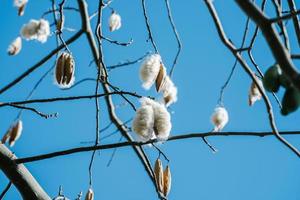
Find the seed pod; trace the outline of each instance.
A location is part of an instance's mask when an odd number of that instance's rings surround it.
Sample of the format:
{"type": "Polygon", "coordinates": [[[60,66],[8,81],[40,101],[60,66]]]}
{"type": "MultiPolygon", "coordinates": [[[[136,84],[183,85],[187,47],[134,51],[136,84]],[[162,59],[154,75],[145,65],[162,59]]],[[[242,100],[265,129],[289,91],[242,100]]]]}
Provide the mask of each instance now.
{"type": "Polygon", "coordinates": [[[114,11],[113,11],[110,17],[109,18],[109,30],[112,32],[116,30],[120,29],[122,23],[121,22],[121,16],[114,11]]]}
{"type": "Polygon", "coordinates": [[[9,55],[17,55],[20,51],[22,47],[22,41],[21,37],[17,37],[9,46],[7,51],[9,55]]]}
{"type": "Polygon", "coordinates": [[[85,200],[94,200],[94,193],[92,189],[90,187],[85,197],[85,200]]]}
{"type": "Polygon", "coordinates": [[[164,82],[166,75],[166,70],[162,63],[160,65],[160,69],[158,74],[156,78],[156,91],[159,92],[160,92],[164,82]]]}
{"type": "Polygon", "coordinates": [[[163,193],[164,189],[163,174],[164,176],[163,171],[163,169],[162,164],[160,159],[158,158],[155,163],[154,171],[155,175],[155,177],[157,188],[159,191],[163,193]]]}
{"type": "Polygon", "coordinates": [[[12,147],[19,138],[21,135],[23,127],[22,125],[22,121],[20,120],[19,120],[14,124],[13,124],[3,137],[1,141],[2,143],[6,143],[8,141],[10,146],[12,147]]]}
{"type": "Polygon", "coordinates": [[[14,0],[14,6],[17,7],[18,11],[18,15],[21,16],[23,16],[25,9],[26,5],[28,2],[28,0],[14,0]]]}
{"type": "Polygon", "coordinates": [[[169,164],[164,171],[163,174],[163,179],[164,183],[163,192],[164,196],[167,196],[169,193],[171,189],[171,174],[169,164]]]}
{"type": "Polygon", "coordinates": [[[57,60],[55,71],[55,80],[59,87],[64,88],[68,88],[72,86],[74,82],[75,78],[74,74],[75,70],[75,63],[73,58],[71,54],[65,52],[61,54],[57,60]]]}
{"type": "Polygon", "coordinates": [[[270,67],[266,72],[263,79],[263,84],[265,89],[270,92],[276,92],[278,91],[280,86],[280,82],[279,78],[281,74],[281,69],[280,71],[279,65],[274,65],[270,67]]]}
{"type": "Polygon", "coordinates": [[[297,110],[300,104],[300,94],[298,90],[296,88],[292,87],[286,90],[282,100],[282,107],[281,114],[284,115],[288,115],[288,114],[297,110]]]}

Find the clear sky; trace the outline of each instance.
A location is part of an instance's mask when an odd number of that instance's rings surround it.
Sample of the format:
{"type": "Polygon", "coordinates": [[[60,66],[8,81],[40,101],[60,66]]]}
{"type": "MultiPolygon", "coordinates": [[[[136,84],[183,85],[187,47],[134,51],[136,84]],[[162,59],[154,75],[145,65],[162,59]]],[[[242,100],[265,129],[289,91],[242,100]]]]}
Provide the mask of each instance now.
{"type": "MultiPolygon", "coordinates": [[[[174,200],[191,199],[226,200],[287,200],[300,200],[299,186],[300,182],[300,159],[272,136],[262,138],[254,137],[229,137],[211,137],[207,139],[220,151],[213,153],[199,138],[169,142],[160,146],[168,156],[172,173],[172,189],[168,199],[174,200]]],[[[221,42],[217,34],[216,29],[205,5],[202,0],[185,1],[175,0],[170,2],[175,22],[183,44],[183,48],[174,73],[173,80],[178,88],[178,102],[170,107],[172,119],[172,135],[185,134],[196,132],[206,132],[211,130],[210,116],[216,106],[220,90],[226,79],[234,62],[234,58],[221,42]]],[[[45,113],[59,112],[58,118],[45,119],[25,110],[22,116],[24,129],[21,137],[12,150],[19,157],[28,156],[92,144],[95,137],[95,109],[94,100],[75,101],[44,104],[35,104],[34,107],[45,113]]],[[[106,167],[114,150],[105,150],[96,155],[93,171],[95,199],[152,200],[157,198],[154,187],[131,147],[117,150],[110,167],[106,167]]],[[[0,44],[0,89],[5,85],[38,61],[55,47],[55,38],[54,34],[45,44],[33,41],[23,41],[22,51],[16,57],[9,57],[6,52],[8,46],[18,35],[22,25],[32,19],[38,19],[51,7],[50,0],[29,0],[24,17],[18,17],[12,1],[1,1],[0,12],[0,21],[2,25],[0,44]]],[[[121,1],[115,0],[111,5],[122,17],[122,28],[110,34],[107,23],[111,10],[105,9],[103,15],[103,35],[114,40],[125,41],[133,40],[133,44],[128,47],[117,46],[104,41],[104,59],[107,66],[128,60],[135,60],[149,51],[153,51],[151,44],[146,42],[147,34],[140,0],[121,1]]],[[[71,155],[25,164],[33,175],[52,198],[57,194],[59,186],[63,186],[64,194],[71,199],[75,198],[80,191],[86,192],[88,188],[88,168],[91,152],[71,155]]],[[[251,81],[239,64],[224,95],[224,104],[229,113],[230,121],[223,131],[270,131],[265,105],[261,100],[252,107],[248,107],[248,92],[251,81]]],[[[164,62],[169,71],[177,50],[177,44],[167,17],[164,0],[146,1],[154,39],[164,62]]],[[[241,42],[246,19],[244,15],[233,1],[215,0],[215,4],[228,37],[238,46],[241,42]]],[[[110,71],[110,82],[125,91],[135,91],[142,95],[158,96],[153,89],[146,91],[142,89],[138,74],[140,62],[120,69],[110,71]]],[[[76,81],[86,78],[96,78],[96,65],[88,66],[92,59],[86,38],[84,35],[69,47],[74,56],[76,64],[76,81]]],[[[49,73],[32,98],[40,98],[94,94],[95,82],[86,82],[70,90],[60,90],[53,82],[53,74],[49,73]]],[[[35,83],[55,63],[53,58],[10,90],[0,96],[1,102],[25,99],[35,83]]],[[[253,53],[257,62],[263,71],[273,64],[274,60],[260,32],[253,53]]],[[[279,130],[299,130],[299,111],[283,118],[275,101],[270,94],[279,130]]],[[[4,134],[16,117],[18,109],[5,107],[0,109],[0,137],[4,134]]],[[[133,110],[119,97],[114,96],[114,102],[118,104],[117,113],[124,122],[135,116],[133,110]]],[[[66,27],[78,30],[81,24],[79,14],[73,11],[66,11],[66,27]]],[[[100,98],[100,127],[104,127],[109,123],[104,101],[100,98]]],[[[299,47],[296,42],[291,21],[287,25],[289,30],[292,52],[299,53],[299,47]]],[[[22,198],[13,186],[6,195],[5,200],[16,200],[22,198]]],[[[121,133],[116,133],[110,137],[101,141],[102,144],[119,142],[121,133]]],[[[153,164],[158,155],[156,150],[146,146],[145,150],[153,164]]],[[[300,136],[285,136],[291,143],[300,149],[300,136]]],[[[0,191],[9,183],[4,174],[0,171],[0,191]]],[[[88,0],[90,14],[97,10],[97,1],[88,0]]],[[[271,1],[268,1],[266,10],[270,16],[274,16],[274,10],[271,1]]],[[[102,138],[116,130],[113,126],[101,134],[102,138]]],[[[77,6],[76,0],[66,0],[66,6],[77,6]]],[[[75,33],[66,31],[62,36],[66,39],[75,33]]],[[[138,98],[129,98],[139,107],[138,98]]],[[[47,15],[46,19],[53,23],[52,15],[47,15]]],[[[250,34],[252,35],[254,27],[251,23],[250,34]]],[[[282,88],[278,94],[281,99],[283,92],[282,88]]]]}

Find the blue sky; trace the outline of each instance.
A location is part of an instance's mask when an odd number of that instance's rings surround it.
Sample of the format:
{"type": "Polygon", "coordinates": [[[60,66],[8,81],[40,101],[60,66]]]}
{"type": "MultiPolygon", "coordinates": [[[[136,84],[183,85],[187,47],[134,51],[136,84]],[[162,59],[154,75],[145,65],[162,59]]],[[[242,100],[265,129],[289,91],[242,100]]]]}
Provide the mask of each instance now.
{"type": "MultiPolygon", "coordinates": [[[[300,160],[272,136],[262,138],[254,137],[233,137],[212,137],[207,139],[220,151],[214,153],[199,139],[192,139],[169,142],[160,146],[170,159],[173,182],[169,199],[175,200],[186,199],[235,200],[265,199],[280,200],[286,199],[295,200],[300,198],[299,190],[300,178],[299,170],[300,160]]],[[[235,59],[219,40],[214,24],[203,1],[199,0],[183,1],[175,0],[170,3],[175,22],[183,44],[183,48],[174,73],[173,80],[178,88],[178,102],[169,108],[172,115],[172,135],[211,131],[210,116],[216,106],[220,90],[227,77],[235,59]]],[[[79,100],[81,101],[60,102],[45,104],[35,104],[34,107],[45,113],[59,112],[59,118],[46,120],[28,111],[23,112],[22,119],[24,128],[22,136],[12,149],[18,157],[22,157],[87,145],[81,143],[95,140],[95,111],[94,100],[79,100]]],[[[95,199],[151,200],[157,198],[152,184],[132,149],[128,147],[117,150],[111,165],[106,166],[114,150],[104,150],[97,154],[93,169],[95,199]]],[[[55,47],[55,38],[54,34],[44,45],[34,41],[23,41],[22,51],[16,57],[9,57],[6,52],[8,45],[17,36],[22,25],[32,19],[39,19],[51,6],[50,1],[38,1],[30,0],[23,17],[18,17],[11,1],[2,1],[0,8],[0,20],[3,26],[0,45],[0,87],[4,86],[39,60],[55,47]]],[[[108,65],[138,58],[149,51],[153,51],[151,44],[146,42],[147,34],[140,0],[122,1],[115,0],[111,5],[122,17],[122,28],[115,32],[109,33],[107,20],[111,9],[105,9],[103,15],[103,32],[104,36],[121,41],[128,41],[132,38],[134,43],[128,47],[117,46],[104,41],[104,61],[108,65]]],[[[70,155],[26,164],[28,168],[51,197],[57,194],[59,185],[63,186],[64,194],[71,199],[75,198],[80,191],[86,192],[88,188],[88,166],[91,152],[70,155]]],[[[229,85],[225,90],[224,103],[229,113],[230,121],[223,131],[270,131],[265,105],[261,100],[252,107],[248,107],[248,92],[251,81],[239,64],[229,85]]],[[[146,1],[153,35],[166,68],[170,68],[177,50],[177,44],[168,20],[164,0],[159,1],[146,1]]],[[[215,4],[228,37],[239,46],[241,41],[246,18],[233,1],[215,0],[215,4]]],[[[154,90],[146,91],[142,89],[138,74],[140,63],[109,72],[111,84],[128,91],[135,91],[139,94],[157,96],[154,90]]],[[[96,69],[94,65],[88,66],[92,59],[86,38],[82,36],[79,40],[69,46],[74,56],[76,64],[76,81],[86,78],[96,77],[96,69]]],[[[53,73],[46,77],[32,98],[43,98],[59,96],[70,96],[82,94],[94,94],[95,82],[86,82],[70,90],[60,90],[53,82],[53,73]]],[[[54,57],[10,90],[0,96],[0,102],[23,100],[36,82],[55,62],[54,57]]],[[[273,64],[274,60],[260,32],[253,51],[256,60],[263,72],[273,64]]],[[[283,118],[274,100],[270,94],[279,130],[299,130],[299,111],[283,118]]],[[[15,108],[5,107],[0,109],[0,135],[4,134],[15,118],[18,112],[15,108]]],[[[81,26],[79,13],[66,11],[66,26],[78,30],[81,26]]],[[[128,105],[118,107],[117,113],[124,122],[130,119],[135,115],[128,105]]],[[[100,127],[104,127],[109,123],[104,100],[100,99],[101,108],[100,127]]],[[[289,30],[292,52],[296,53],[300,50],[296,43],[291,21],[287,25],[289,30]]],[[[6,195],[5,200],[22,199],[13,186],[6,195]]],[[[144,148],[153,164],[158,154],[154,149],[148,147],[144,148]]],[[[113,143],[120,141],[120,134],[116,133],[101,143],[113,143]]],[[[300,136],[286,136],[289,141],[300,148],[300,136]]],[[[6,186],[8,180],[0,171],[0,190],[6,186]]],[[[89,12],[93,13],[97,8],[97,1],[89,0],[89,12]]],[[[274,12],[271,2],[267,2],[267,14],[274,17],[274,12]]],[[[102,134],[102,137],[116,131],[113,126],[102,134]]],[[[76,1],[67,0],[66,6],[77,6],[76,1]]],[[[115,95],[114,102],[120,105],[125,102],[115,95]]],[[[74,32],[64,32],[64,39],[72,36],[74,32]]],[[[52,23],[52,15],[45,17],[52,23]]],[[[138,99],[130,98],[138,106],[138,99]]],[[[250,34],[252,35],[254,27],[251,23],[250,34]]],[[[283,93],[282,88],[278,94],[281,99],[283,93]]]]}

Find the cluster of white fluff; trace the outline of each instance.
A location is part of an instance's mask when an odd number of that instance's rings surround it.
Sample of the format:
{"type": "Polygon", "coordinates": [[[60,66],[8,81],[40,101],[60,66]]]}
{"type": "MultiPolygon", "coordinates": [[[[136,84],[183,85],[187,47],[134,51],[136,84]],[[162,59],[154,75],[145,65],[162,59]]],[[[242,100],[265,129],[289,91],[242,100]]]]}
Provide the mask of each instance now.
{"type": "MultiPolygon", "coordinates": [[[[262,95],[259,90],[256,84],[254,83],[256,82],[252,82],[249,92],[249,104],[251,107],[254,103],[262,98],[262,95]]],[[[261,80],[260,79],[256,79],[258,83],[261,87],[262,88],[264,87],[261,85],[263,85],[261,80]]]]}
{"type": "Polygon", "coordinates": [[[219,106],[215,108],[214,112],[211,117],[211,120],[214,125],[215,126],[213,131],[216,132],[221,131],[228,122],[229,120],[228,112],[227,111],[224,107],[220,106],[219,106]]]}
{"type": "Polygon", "coordinates": [[[137,110],[136,115],[133,121],[133,131],[138,134],[139,138],[143,141],[146,141],[150,139],[154,139],[156,138],[160,140],[166,140],[169,136],[171,129],[172,125],[171,124],[171,118],[169,113],[164,105],[157,102],[148,98],[142,98],[141,101],[141,107],[137,110]]]}
{"type": "Polygon", "coordinates": [[[121,28],[121,16],[114,11],[113,11],[110,17],[109,18],[109,28],[111,32],[117,30],[121,28]]]}
{"type": "Polygon", "coordinates": [[[163,84],[160,91],[163,93],[165,105],[168,107],[169,106],[177,101],[177,88],[172,81],[169,76],[166,76],[163,83],[161,84],[163,84]]]}
{"type": "Polygon", "coordinates": [[[32,19],[26,24],[22,26],[21,33],[22,37],[26,39],[27,40],[37,40],[42,43],[44,43],[46,42],[48,37],[50,34],[50,28],[49,23],[48,21],[43,19],[37,20],[32,19]]]}
{"type": "Polygon", "coordinates": [[[21,37],[17,37],[9,46],[7,50],[8,54],[11,55],[17,55],[20,51],[22,47],[22,41],[21,37]]]}
{"type": "Polygon", "coordinates": [[[161,57],[159,54],[153,54],[146,57],[140,68],[140,78],[143,82],[142,86],[147,90],[151,88],[156,81],[156,85],[157,91],[162,93],[164,98],[164,102],[167,107],[173,103],[177,101],[177,89],[170,77],[167,75],[166,70],[162,62],[161,57]]]}
{"type": "Polygon", "coordinates": [[[151,87],[154,83],[160,70],[161,62],[161,58],[159,54],[153,54],[146,57],[140,68],[140,79],[142,80],[143,84],[142,84],[145,89],[147,90],[151,88],[151,87]]]}

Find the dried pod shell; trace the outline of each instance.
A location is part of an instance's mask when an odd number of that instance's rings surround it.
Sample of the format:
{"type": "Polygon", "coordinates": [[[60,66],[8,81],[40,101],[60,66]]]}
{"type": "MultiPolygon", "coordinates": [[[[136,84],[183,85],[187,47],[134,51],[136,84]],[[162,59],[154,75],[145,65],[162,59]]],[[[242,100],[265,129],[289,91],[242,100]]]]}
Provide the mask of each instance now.
{"type": "Polygon", "coordinates": [[[154,170],[155,177],[157,188],[159,191],[163,193],[163,169],[161,160],[158,158],[155,163],[154,170]]]}
{"type": "Polygon", "coordinates": [[[14,146],[15,142],[18,140],[21,135],[23,127],[22,122],[21,120],[18,120],[15,124],[14,123],[3,137],[1,141],[2,143],[6,143],[8,139],[9,144],[11,147],[14,146]]]}
{"type": "Polygon", "coordinates": [[[20,51],[22,47],[22,41],[21,37],[17,37],[9,46],[7,51],[9,55],[17,55],[20,51]]]}
{"type": "Polygon", "coordinates": [[[75,63],[73,58],[71,54],[65,52],[61,54],[57,60],[55,71],[55,80],[59,87],[64,88],[68,88],[72,86],[74,82],[75,78],[74,76],[75,68],[75,63]]]}
{"type": "Polygon", "coordinates": [[[160,65],[160,69],[156,79],[156,91],[159,92],[160,92],[164,82],[166,75],[166,70],[162,63],[160,65]]]}
{"type": "Polygon", "coordinates": [[[24,4],[18,8],[18,16],[23,16],[25,11],[26,4],[24,4]]]}
{"type": "Polygon", "coordinates": [[[171,167],[167,166],[163,173],[163,193],[166,197],[168,195],[171,189],[171,173],[170,168],[171,167]]]}
{"type": "Polygon", "coordinates": [[[90,187],[85,197],[85,200],[94,200],[94,193],[92,189],[90,187]]]}

